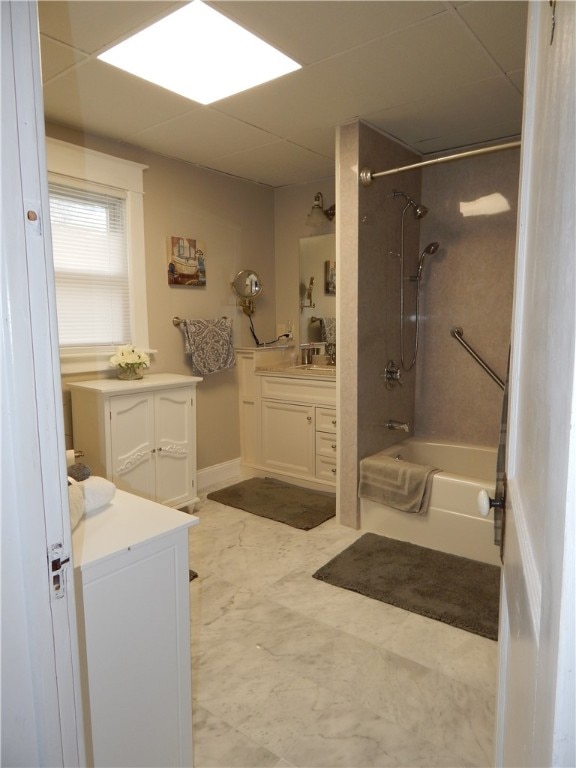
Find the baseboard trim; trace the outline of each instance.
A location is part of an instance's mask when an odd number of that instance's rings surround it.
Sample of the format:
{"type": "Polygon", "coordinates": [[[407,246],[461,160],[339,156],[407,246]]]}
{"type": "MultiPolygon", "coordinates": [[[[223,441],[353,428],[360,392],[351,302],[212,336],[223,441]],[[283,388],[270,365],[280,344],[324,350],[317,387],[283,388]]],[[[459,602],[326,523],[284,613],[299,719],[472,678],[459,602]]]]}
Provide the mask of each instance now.
{"type": "Polygon", "coordinates": [[[237,480],[241,477],[241,460],[239,458],[201,469],[197,471],[198,492],[201,493],[212,487],[219,484],[237,480]]]}

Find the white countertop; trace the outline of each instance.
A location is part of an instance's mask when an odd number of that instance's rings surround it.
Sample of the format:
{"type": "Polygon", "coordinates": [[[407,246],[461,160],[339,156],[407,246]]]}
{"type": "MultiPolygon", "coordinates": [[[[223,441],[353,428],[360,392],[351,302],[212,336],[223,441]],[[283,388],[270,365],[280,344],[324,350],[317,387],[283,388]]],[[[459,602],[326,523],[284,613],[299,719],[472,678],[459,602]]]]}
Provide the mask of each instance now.
{"type": "Polygon", "coordinates": [[[84,566],[107,559],[135,547],[141,546],[152,538],[168,535],[177,530],[192,527],[200,522],[197,517],[129,493],[117,489],[113,500],[102,510],[82,519],[74,531],[72,537],[74,566],[84,566]]]}
{"type": "Polygon", "coordinates": [[[146,391],[152,389],[187,386],[204,381],[202,377],[187,375],[167,373],[149,374],[144,373],[143,378],[138,380],[121,380],[115,377],[111,378],[68,382],[66,386],[71,390],[78,389],[83,389],[94,390],[104,394],[121,393],[129,389],[131,390],[146,391]]]}

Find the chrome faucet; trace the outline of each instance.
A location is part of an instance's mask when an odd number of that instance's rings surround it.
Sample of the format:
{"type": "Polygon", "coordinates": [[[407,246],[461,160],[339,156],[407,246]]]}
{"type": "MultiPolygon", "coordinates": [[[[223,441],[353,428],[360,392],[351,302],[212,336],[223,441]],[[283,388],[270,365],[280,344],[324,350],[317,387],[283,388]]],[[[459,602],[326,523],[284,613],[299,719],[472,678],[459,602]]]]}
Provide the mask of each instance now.
{"type": "Polygon", "coordinates": [[[394,420],[390,420],[384,425],[390,430],[402,430],[408,433],[410,429],[409,423],[405,423],[394,420]]]}

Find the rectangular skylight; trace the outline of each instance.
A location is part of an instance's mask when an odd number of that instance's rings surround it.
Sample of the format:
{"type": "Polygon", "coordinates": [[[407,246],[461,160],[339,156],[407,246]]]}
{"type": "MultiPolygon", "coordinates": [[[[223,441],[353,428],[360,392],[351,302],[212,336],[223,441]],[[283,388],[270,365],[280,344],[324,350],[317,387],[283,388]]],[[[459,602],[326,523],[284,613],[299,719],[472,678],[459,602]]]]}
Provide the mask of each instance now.
{"type": "Polygon", "coordinates": [[[105,62],[202,104],[208,104],[301,68],[299,64],[199,0],[194,1],[101,54],[97,57],[105,62]]]}

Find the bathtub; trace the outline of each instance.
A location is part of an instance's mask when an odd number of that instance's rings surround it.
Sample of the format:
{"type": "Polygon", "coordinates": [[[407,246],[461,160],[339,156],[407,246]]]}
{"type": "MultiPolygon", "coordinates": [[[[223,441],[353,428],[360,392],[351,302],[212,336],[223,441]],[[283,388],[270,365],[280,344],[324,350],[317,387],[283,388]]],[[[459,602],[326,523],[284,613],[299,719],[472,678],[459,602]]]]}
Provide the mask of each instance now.
{"type": "Polygon", "coordinates": [[[437,550],[496,565],[500,564],[498,547],[493,544],[493,514],[492,509],[488,518],[483,518],[476,509],[479,490],[484,489],[493,497],[495,488],[497,449],[488,447],[437,442],[419,438],[409,438],[381,452],[414,463],[428,464],[442,469],[434,475],[428,512],[424,515],[409,514],[365,498],[360,499],[360,529],[437,550]]]}

